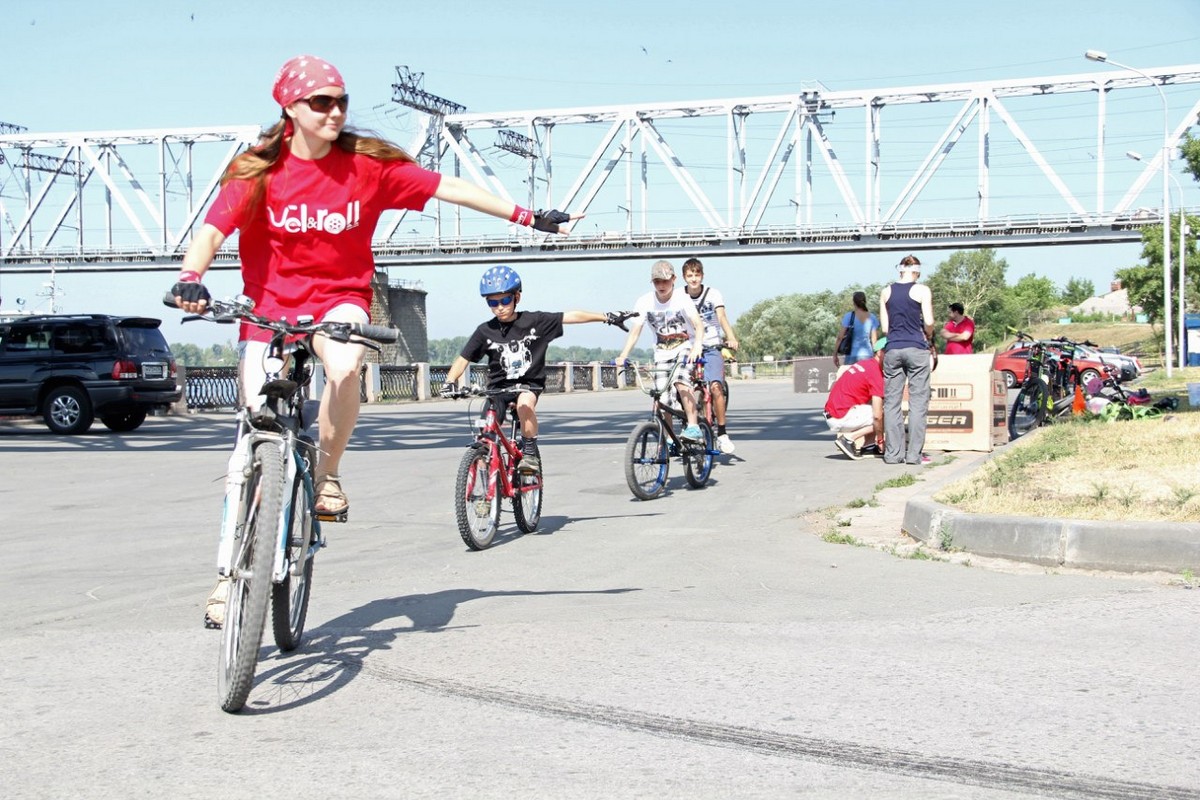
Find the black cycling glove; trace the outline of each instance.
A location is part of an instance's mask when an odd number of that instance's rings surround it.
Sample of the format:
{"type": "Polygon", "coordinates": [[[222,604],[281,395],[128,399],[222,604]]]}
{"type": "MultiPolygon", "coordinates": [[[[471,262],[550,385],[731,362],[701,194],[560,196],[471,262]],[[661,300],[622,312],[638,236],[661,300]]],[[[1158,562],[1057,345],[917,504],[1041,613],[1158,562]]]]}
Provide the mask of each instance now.
{"type": "Polygon", "coordinates": [[[212,298],[206,287],[200,281],[179,281],[174,284],[171,291],[174,296],[181,298],[184,302],[197,303],[202,301],[211,305],[212,298]]]}
{"type": "Polygon", "coordinates": [[[620,312],[606,312],[605,317],[605,324],[612,325],[618,327],[627,332],[629,328],[625,324],[627,320],[640,316],[638,312],[622,311],[620,312]]]}
{"type": "Polygon", "coordinates": [[[550,233],[559,233],[559,224],[568,222],[571,219],[570,214],[553,209],[548,211],[542,210],[535,211],[532,227],[537,230],[550,233]]]}

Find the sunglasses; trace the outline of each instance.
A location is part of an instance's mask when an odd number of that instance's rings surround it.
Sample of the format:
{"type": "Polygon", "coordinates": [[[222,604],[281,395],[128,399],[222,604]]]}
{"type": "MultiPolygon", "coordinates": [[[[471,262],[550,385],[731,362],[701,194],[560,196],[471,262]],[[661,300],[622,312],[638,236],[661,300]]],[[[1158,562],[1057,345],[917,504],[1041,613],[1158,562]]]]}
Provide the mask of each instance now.
{"type": "Polygon", "coordinates": [[[312,111],[321,114],[325,114],[330,113],[335,105],[344,113],[347,111],[349,103],[349,95],[346,94],[340,97],[336,97],[325,95],[315,95],[305,98],[301,101],[307,104],[312,111]]]}
{"type": "Polygon", "coordinates": [[[514,296],[510,294],[499,298],[488,298],[486,301],[489,307],[494,308],[501,306],[508,306],[514,301],[514,296]]]}

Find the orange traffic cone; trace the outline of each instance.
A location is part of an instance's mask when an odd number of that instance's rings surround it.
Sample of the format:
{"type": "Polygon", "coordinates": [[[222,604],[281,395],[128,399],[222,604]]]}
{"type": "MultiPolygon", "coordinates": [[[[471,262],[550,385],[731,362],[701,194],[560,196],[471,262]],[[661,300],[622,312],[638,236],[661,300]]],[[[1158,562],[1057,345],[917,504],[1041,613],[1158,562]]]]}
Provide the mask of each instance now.
{"type": "Polygon", "coordinates": [[[1075,393],[1072,408],[1072,414],[1076,416],[1082,415],[1086,410],[1086,403],[1082,387],[1077,383],[1075,387],[1075,393]]]}

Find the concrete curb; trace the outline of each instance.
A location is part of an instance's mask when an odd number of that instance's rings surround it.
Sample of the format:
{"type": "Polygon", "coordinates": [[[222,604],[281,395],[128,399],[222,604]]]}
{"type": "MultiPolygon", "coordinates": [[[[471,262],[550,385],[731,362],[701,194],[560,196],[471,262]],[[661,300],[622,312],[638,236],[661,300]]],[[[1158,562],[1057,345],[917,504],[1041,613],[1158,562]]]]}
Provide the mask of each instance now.
{"type": "Polygon", "coordinates": [[[902,527],[904,533],[923,542],[932,549],[960,549],[979,555],[1036,563],[1040,565],[1125,572],[1180,572],[1186,570],[1200,572],[1200,524],[1119,522],[970,514],[936,502],[930,497],[939,486],[911,497],[906,504],[902,527]]]}

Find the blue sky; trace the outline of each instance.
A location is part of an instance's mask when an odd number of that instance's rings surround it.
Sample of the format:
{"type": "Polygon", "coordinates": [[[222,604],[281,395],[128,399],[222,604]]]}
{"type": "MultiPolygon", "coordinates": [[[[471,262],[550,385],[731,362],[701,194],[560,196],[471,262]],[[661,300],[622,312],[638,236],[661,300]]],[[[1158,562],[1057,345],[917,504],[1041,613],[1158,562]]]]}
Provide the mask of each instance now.
{"type": "MultiPolygon", "coordinates": [[[[270,123],[279,113],[269,94],[273,74],[286,59],[301,52],[316,53],[338,65],[353,97],[351,122],[408,144],[413,122],[389,103],[396,64],[425,73],[425,89],[463,104],[471,111],[531,109],[781,94],[814,79],[835,90],[1065,74],[1102,69],[1081,58],[1092,47],[1141,68],[1200,62],[1200,1],[1157,0],[1137,6],[1114,1],[980,3],[877,0],[838,3],[774,2],[602,2],[592,3],[374,2],[249,4],[227,0],[128,2],[44,0],[8,5],[0,61],[0,120],[43,132],[270,123]]],[[[894,254],[717,259],[706,262],[709,282],[724,291],[731,318],[773,294],[829,289],[890,278],[894,254]]],[[[524,265],[525,308],[627,308],[648,286],[649,262],[524,265]]],[[[153,314],[162,318],[171,341],[223,342],[229,331],[195,324],[180,329],[156,299],[171,281],[164,272],[147,275],[61,276],[61,311],[153,314]]],[[[1008,249],[1009,281],[1033,271],[1061,284],[1074,275],[1106,286],[1114,270],[1137,262],[1137,245],[1008,249]]],[[[430,337],[466,334],[487,315],[476,294],[478,267],[393,269],[392,277],[421,280],[429,292],[430,337]]],[[[0,294],[7,309],[21,295],[30,307],[48,305],[40,293],[47,277],[0,274],[0,294]]],[[[571,326],[562,344],[621,346],[620,332],[598,326],[571,326]]],[[[209,279],[218,295],[239,289],[235,274],[223,273],[209,279]]],[[[1150,115],[1148,138],[1161,133],[1161,116],[1150,115]]],[[[1200,194],[1190,181],[1183,181],[1192,208],[1200,194]]],[[[949,254],[929,252],[925,264],[935,264],[949,254]]],[[[1157,204],[1154,182],[1145,204],[1157,204]]]]}

